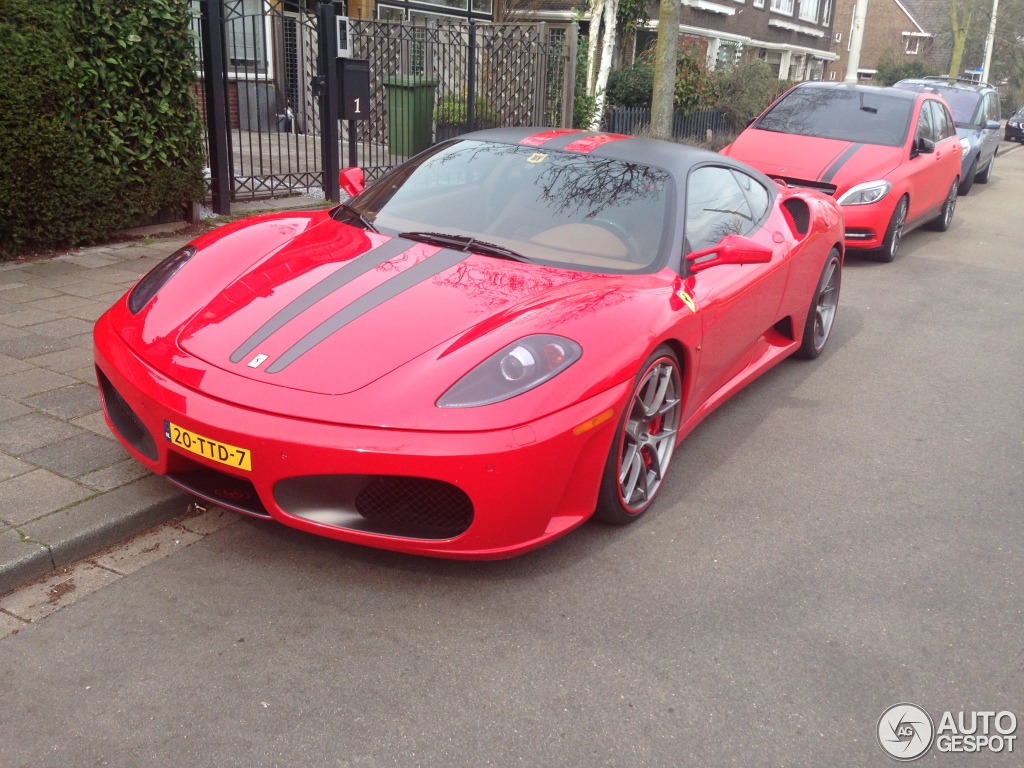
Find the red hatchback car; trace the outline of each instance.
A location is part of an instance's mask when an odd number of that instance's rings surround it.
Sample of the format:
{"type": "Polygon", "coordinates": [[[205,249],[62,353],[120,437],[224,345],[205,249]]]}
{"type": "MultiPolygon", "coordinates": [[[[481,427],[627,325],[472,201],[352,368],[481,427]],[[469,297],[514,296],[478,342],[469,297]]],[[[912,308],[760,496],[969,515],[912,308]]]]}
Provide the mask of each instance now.
{"type": "Polygon", "coordinates": [[[784,94],[722,152],[752,166],[786,186],[814,188],[832,196],[841,204],[846,226],[846,248],[867,252],[879,261],[893,261],[904,233],[921,226],[943,232],[950,226],[956,203],[962,152],[953,119],[945,102],[936,95],[869,86],[828,83],[803,83],[784,94]]]}

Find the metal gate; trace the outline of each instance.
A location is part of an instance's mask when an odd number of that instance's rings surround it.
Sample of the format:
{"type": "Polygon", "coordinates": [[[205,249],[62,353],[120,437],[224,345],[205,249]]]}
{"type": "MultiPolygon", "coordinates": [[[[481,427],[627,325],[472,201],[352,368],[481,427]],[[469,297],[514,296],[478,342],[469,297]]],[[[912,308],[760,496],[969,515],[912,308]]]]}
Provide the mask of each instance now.
{"type": "Polygon", "coordinates": [[[314,86],[319,57],[319,18],[300,0],[192,0],[200,70],[199,104],[203,113],[211,170],[211,196],[217,198],[216,184],[221,182],[231,202],[293,194],[303,194],[322,187],[321,107],[314,86]]]}
{"type": "Polygon", "coordinates": [[[371,97],[370,119],[355,124],[360,163],[370,181],[433,143],[479,128],[506,126],[571,127],[577,34],[576,25],[553,29],[544,23],[485,24],[439,21],[415,24],[350,19],[348,29],[352,57],[370,61],[371,97]]]}
{"type": "MultiPolygon", "coordinates": [[[[203,113],[210,169],[209,197],[217,213],[229,213],[231,202],[322,191],[336,199],[338,158],[346,156],[349,123],[338,133],[335,59],[337,47],[334,6],[306,0],[192,0],[200,72],[199,105],[203,113]]],[[[571,126],[577,26],[551,28],[544,24],[484,24],[436,21],[417,24],[348,19],[347,40],[351,57],[370,60],[371,92],[370,119],[354,123],[358,162],[370,181],[431,144],[479,127],[530,125],[571,126]]]]}

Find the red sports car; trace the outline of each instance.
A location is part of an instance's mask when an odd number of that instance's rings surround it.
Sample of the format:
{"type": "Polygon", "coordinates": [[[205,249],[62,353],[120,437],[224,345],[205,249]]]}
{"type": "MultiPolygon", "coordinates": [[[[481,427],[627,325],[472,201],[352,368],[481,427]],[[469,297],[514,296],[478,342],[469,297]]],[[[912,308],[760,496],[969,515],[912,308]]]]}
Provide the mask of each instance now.
{"type": "Polygon", "coordinates": [[[654,140],[563,130],[496,129],[434,146],[362,190],[362,173],[352,168],[342,173],[355,198],[328,211],[278,213],[233,223],[204,235],[157,266],[99,320],[95,330],[96,367],[108,423],[137,461],[189,491],[222,506],[336,539],[417,554],[462,558],[501,558],[528,551],[566,533],[593,515],[619,525],[637,519],[655,499],[679,440],[726,398],[791,353],[813,359],[827,343],[836,313],[843,256],[842,214],[833,200],[810,189],[783,189],[756,171],[718,154],[654,140]]]}
{"type": "Polygon", "coordinates": [[[879,261],[893,261],[904,233],[922,225],[938,231],[948,230],[955,210],[962,152],[954,121],[945,102],[938,95],[871,86],[816,82],[800,84],[786,93],[735,139],[722,153],[749,164],[787,186],[813,188],[837,198],[844,212],[847,248],[867,251],[879,261]]]}

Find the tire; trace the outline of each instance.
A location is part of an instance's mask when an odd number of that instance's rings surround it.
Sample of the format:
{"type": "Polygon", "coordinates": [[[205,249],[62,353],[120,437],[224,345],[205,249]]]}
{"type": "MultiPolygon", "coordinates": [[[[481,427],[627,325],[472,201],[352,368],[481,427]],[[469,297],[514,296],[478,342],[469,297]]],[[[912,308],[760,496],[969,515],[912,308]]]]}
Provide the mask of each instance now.
{"type": "Polygon", "coordinates": [[[979,184],[986,184],[989,182],[996,157],[995,153],[983,172],[976,175],[975,182],[979,184]]]}
{"type": "Polygon", "coordinates": [[[797,351],[795,356],[808,360],[817,358],[824,349],[829,339],[838,305],[841,283],[842,260],[838,249],[833,248],[827,258],[809,307],[801,345],[797,351]]]}
{"type": "Polygon", "coordinates": [[[681,379],[679,362],[673,351],[666,345],[661,345],[647,358],[636,378],[612,443],[602,480],[595,517],[605,523],[623,525],[633,522],[641,516],[655,500],[674,452],[681,413],[681,379]]]}
{"type": "Polygon", "coordinates": [[[882,246],[873,253],[875,260],[885,263],[893,262],[902,239],[908,208],[908,198],[905,196],[900,199],[895,209],[888,225],[882,246]]]}
{"type": "Polygon", "coordinates": [[[948,230],[951,224],[956,205],[958,193],[958,184],[955,179],[938,216],[924,225],[928,229],[933,231],[944,232],[948,230]]]}
{"type": "Polygon", "coordinates": [[[966,174],[959,184],[958,193],[959,195],[964,196],[968,194],[973,186],[975,178],[977,174],[977,157],[972,162],[966,174]]]}

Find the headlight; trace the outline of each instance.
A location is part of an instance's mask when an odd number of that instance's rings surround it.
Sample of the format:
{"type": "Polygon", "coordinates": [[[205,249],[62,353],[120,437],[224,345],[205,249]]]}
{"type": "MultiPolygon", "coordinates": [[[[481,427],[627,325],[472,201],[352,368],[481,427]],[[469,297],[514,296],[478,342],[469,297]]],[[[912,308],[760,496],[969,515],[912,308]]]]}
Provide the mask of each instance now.
{"type": "Polygon", "coordinates": [[[969,152],[970,148],[970,144],[969,140],[965,138],[960,138],[960,144],[963,151],[965,153],[969,152]]]}
{"type": "Polygon", "coordinates": [[[892,185],[887,181],[879,180],[856,185],[841,196],[837,202],[841,205],[863,205],[877,202],[884,198],[891,189],[892,185]]]}
{"type": "Polygon", "coordinates": [[[132,314],[138,314],[167,282],[198,250],[193,246],[189,245],[182,248],[172,254],[151,270],[135,285],[128,298],[128,307],[132,314]]]}
{"type": "Polygon", "coordinates": [[[519,395],[554,377],[578,360],[582,354],[582,347],[572,340],[555,335],[539,334],[526,337],[506,346],[475,367],[444,393],[436,403],[438,407],[455,408],[482,406],[499,402],[519,395]]]}

